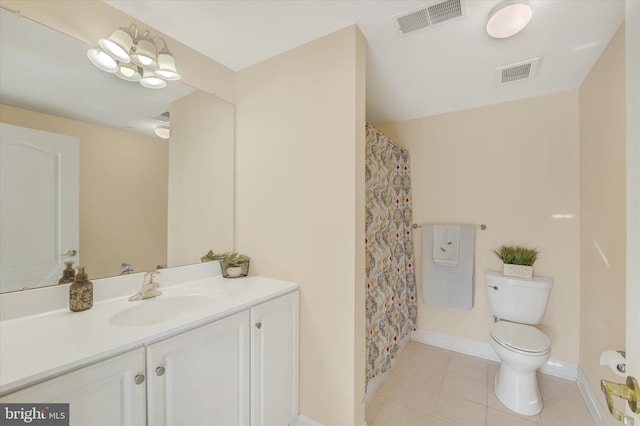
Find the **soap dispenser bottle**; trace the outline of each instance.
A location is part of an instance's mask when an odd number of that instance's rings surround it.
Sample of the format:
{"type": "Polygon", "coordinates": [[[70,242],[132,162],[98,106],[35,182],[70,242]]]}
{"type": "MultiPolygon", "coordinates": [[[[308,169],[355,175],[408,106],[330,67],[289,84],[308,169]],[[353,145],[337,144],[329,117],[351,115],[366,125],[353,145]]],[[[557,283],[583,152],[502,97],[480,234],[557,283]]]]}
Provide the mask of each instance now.
{"type": "Polygon", "coordinates": [[[75,280],[75,271],[72,265],[73,265],[74,261],[67,261],[69,262],[65,262],[66,267],[63,271],[62,277],[59,279],[58,284],[62,284],[73,283],[75,280]]]}
{"type": "Polygon", "coordinates": [[[69,307],[71,311],[77,312],[86,310],[92,307],[93,303],[93,286],[92,282],[88,280],[84,267],[79,266],[74,282],[69,288],[69,307]]]}

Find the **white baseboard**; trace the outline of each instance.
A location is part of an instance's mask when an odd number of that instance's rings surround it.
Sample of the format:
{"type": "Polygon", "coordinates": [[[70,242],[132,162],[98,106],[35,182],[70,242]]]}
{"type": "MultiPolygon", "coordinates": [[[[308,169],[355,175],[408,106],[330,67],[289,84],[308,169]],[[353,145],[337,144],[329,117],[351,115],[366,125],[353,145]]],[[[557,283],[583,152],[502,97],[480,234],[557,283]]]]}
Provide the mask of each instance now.
{"type": "MultiPolygon", "coordinates": [[[[488,343],[474,341],[446,335],[436,333],[424,330],[418,330],[411,333],[411,339],[418,342],[465,354],[497,362],[500,361],[498,356],[488,343]]],[[[551,375],[576,381],[578,375],[578,368],[577,364],[554,359],[550,359],[547,363],[540,368],[540,372],[551,375]]]]}
{"type": "Polygon", "coordinates": [[[324,426],[324,425],[302,414],[300,414],[288,425],[291,426],[324,426]]]}
{"type": "MultiPolygon", "coordinates": [[[[301,414],[300,414],[288,425],[291,426],[325,426],[320,423],[301,414]]],[[[368,426],[366,420],[363,424],[363,426],[368,426]]]]}
{"type": "Polygon", "coordinates": [[[576,383],[591,414],[597,426],[612,426],[611,417],[606,408],[602,405],[581,369],[578,366],[576,383]]]}

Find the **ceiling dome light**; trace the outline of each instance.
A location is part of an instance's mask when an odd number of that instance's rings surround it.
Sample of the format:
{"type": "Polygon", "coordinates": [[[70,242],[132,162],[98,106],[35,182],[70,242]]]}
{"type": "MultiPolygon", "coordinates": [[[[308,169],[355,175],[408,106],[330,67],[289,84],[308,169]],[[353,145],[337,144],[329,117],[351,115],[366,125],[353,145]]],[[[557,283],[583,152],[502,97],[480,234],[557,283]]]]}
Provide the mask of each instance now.
{"type": "Polygon", "coordinates": [[[121,62],[128,63],[131,61],[129,53],[133,43],[133,39],[129,33],[122,29],[115,30],[110,37],[105,39],[104,38],[99,40],[99,44],[103,50],[121,62]]]}
{"type": "Polygon", "coordinates": [[[528,0],[507,0],[498,4],[489,14],[487,25],[487,33],[494,38],[505,38],[510,37],[516,34],[526,27],[532,16],[532,11],[528,0]]]}
{"type": "Polygon", "coordinates": [[[157,127],[154,131],[154,132],[159,138],[164,139],[169,139],[170,137],[170,130],[168,127],[160,126],[162,127],[157,127]]]}
{"type": "Polygon", "coordinates": [[[87,55],[90,61],[97,67],[103,71],[110,73],[115,73],[118,69],[118,64],[116,60],[108,54],[102,50],[98,48],[93,48],[88,51],[87,55]]]}
{"type": "Polygon", "coordinates": [[[162,49],[158,56],[158,62],[159,66],[157,70],[153,71],[156,75],[166,80],[178,80],[182,77],[177,72],[175,64],[175,60],[172,54],[166,49],[162,49]]]}
{"type": "Polygon", "coordinates": [[[126,81],[137,82],[141,80],[142,76],[139,67],[134,64],[130,63],[119,63],[117,72],[114,74],[118,77],[126,81]]]}
{"type": "Polygon", "coordinates": [[[151,88],[156,89],[163,88],[167,86],[167,82],[164,80],[156,76],[153,72],[149,70],[143,69],[143,73],[142,78],[140,81],[141,85],[147,88],[151,88]]]}

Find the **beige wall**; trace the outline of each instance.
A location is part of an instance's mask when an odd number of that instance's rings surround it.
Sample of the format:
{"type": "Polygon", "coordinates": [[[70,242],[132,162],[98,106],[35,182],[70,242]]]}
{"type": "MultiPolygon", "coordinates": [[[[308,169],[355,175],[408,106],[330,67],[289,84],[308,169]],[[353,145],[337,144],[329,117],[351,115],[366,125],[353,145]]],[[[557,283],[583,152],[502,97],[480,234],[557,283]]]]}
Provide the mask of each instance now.
{"type": "Polygon", "coordinates": [[[236,101],[237,127],[236,198],[237,248],[252,257],[252,273],[293,281],[301,284],[300,335],[300,412],[326,425],[362,425],[364,421],[362,398],[364,394],[364,161],[364,120],[365,42],[357,27],[350,26],[237,73],[236,101]]]}
{"type": "Polygon", "coordinates": [[[198,262],[200,257],[212,249],[217,253],[233,251],[234,240],[234,105],[215,97],[201,92],[195,92],[173,103],[170,108],[171,122],[171,131],[169,163],[168,261],[170,265],[180,265],[198,262]]]}
{"type": "MultiPolygon", "coordinates": [[[[475,279],[476,287],[474,308],[470,311],[418,304],[418,329],[487,343],[493,320],[488,304],[484,271],[501,269],[501,264],[491,250],[502,244],[516,244],[539,248],[541,256],[534,266],[534,274],[553,278],[554,283],[547,311],[540,328],[551,340],[553,358],[578,363],[579,301],[579,217],[578,124],[578,91],[570,91],[561,93],[378,126],[380,130],[410,150],[414,223],[442,222],[487,224],[487,231],[476,231],[475,279]],[[553,214],[569,214],[572,218],[554,219],[553,214]]],[[[420,231],[414,234],[417,259],[420,255],[420,231]]]]}
{"type": "Polygon", "coordinates": [[[78,137],[80,142],[80,260],[91,278],[118,275],[122,261],[130,263],[136,272],[152,269],[157,265],[166,263],[167,221],[167,181],[169,148],[167,141],[146,137],[132,133],[98,126],[45,114],[37,113],[0,104],[0,118],[2,122],[29,128],[78,137]]]}
{"type": "Polygon", "coordinates": [[[95,47],[99,39],[107,37],[116,29],[134,23],[143,29],[150,29],[153,34],[164,38],[176,60],[177,67],[182,77],[181,82],[227,100],[233,102],[235,75],[233,71],[143,23],[98,0],[0,0],[0,6],[15,11],[20,11],[21,15],[85,42],[95,47]]]}
{"type": "MultiPolygon", "coordinates": [[[[626,199],[625,134],[625,56],[624,26],[615,35],[579,89],[580,129],[581,247],[580,251],[581,277],[580,302],[581,306],[580,343],[580,365],[592,388],[598,391],[600,378],[616,381],[622,380],[608,369],[599,366],[600,352],[607,350],[625,350],[626,235],[625,216],[626,199]]],[[[595,392],[604,404],[604,398],[601,392],[595,392]]]]}

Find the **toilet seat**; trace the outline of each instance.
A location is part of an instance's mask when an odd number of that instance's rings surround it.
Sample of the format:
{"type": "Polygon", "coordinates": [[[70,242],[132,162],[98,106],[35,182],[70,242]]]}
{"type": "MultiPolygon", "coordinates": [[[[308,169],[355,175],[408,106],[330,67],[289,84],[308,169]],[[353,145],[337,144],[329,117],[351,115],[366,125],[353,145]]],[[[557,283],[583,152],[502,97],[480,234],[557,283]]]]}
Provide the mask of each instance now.
{"type": "Polygon", "coordinates": [[[490,335],[493,340],[500,345],[512,351],[523,354],[534,355],[544,354],[550,352],[550,342],[547,336],[534,327],[527,325],[505,321],[497,321],[491,329],[490,335]]]}

